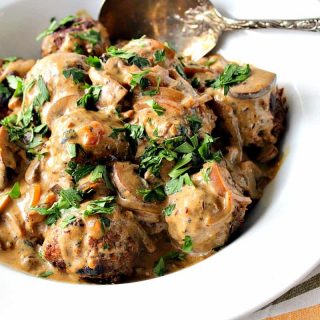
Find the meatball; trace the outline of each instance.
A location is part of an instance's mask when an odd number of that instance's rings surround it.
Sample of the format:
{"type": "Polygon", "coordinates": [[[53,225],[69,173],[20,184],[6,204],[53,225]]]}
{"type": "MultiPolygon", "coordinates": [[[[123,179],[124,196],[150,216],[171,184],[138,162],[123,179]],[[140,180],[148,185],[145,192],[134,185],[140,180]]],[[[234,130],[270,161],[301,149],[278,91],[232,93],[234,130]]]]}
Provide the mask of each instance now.
{"type": "Polygon", "coordinates": [[[91,216],[86,218],[78,215],[76,219],[65,228],[61,227],[60,222],[49,230],[43,244],[43,251],[45,259],[57,268],[68,273],[74,274],[78,274],[81,278],[88,279],[104,280],[110,282],[118,282],[122,277],[129,276],[132,272],[141,249],[141,241],[139,233],[136,223],[128,212],[123,212],[117,207],[112,215],[104,216],[91,216]]]}
{"type": "Polygon", "coordinates": [[[234,183],[229,173],[225,167],[216,163],[206,163],[200,172],[192,176],[193,186],[185,185],[180,192],[174,194],[169,196],[169,203],[175,207],[171,215],[165,217],[168,224],[168,232],[171,237],[179,247],[183,246],[186,237],[190,237],[192,242],[193,253],[200,254],[205,254],[225,244],[230,234],[242,221],[247,207],[251,202],[250,198],[243,196],[234,183]]]}
{"type": "Polygon", "coordinates": [[[67,110],[77,108],[76,100],[80,99],[84,92],[83,88],[84,82],[74,80],[73,76],[66,76],[65,71],[75,68],[80,72],[83,73],[84,81],[89,79],[87,73],[90,67],[85,62],[85,56],[73,53],[56,53],[39,60],[37,62],[27,75],[26,82],[28,84],[34,84],[25,94],[25,105],[31,105],[35,98],[39,93],[39,78],[41,77],[47,89],[48,89],[50,101],[45,103],[40,110],[42,122],[46,123],[50,129],[56,118],[67,112],[67,110]]]}
{"type": "Polygon", "coordinates": [[[79,17],[81,18],[76,18],[69,23],[60,27],[59,29],[52,34],[45,37],[42,43],[42,56],[46,56],[58,51],[63,52],[75,52],[87,55],[95,55],[99,56],[103,54],[107,46],[109,45],[108,34],[105,28],[99,22],[87,17],[79,17]]]}
{"type": "Polygon", "coordinates": [[[50,139],[51,143],[56,146],[51,150],[55,150],[56,154],[66,153],[66,149],[65,145],[68,143],[77,144],[81,146],[82,150],[86,152],[87,156],[96,159],[101,158],[122,159],[126,157],[128,153],[129,145],[123,132],[113,136],[113,128],[121,128],[123,125],[115,113],[111,111],[108,113],[104,111],[88,111],[83,108],[79,108],[71,113],[70,113],[59,118],[52,129],[52,135],[50,139]]]}

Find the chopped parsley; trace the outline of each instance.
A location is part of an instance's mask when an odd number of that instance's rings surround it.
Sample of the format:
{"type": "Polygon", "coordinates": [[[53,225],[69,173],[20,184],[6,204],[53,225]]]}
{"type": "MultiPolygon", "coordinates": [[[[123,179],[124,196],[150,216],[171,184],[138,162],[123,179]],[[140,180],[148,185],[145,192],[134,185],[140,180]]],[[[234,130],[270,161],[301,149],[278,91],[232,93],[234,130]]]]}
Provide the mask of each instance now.
{"type": "Polygon", "coordinates": [[[156,88],[154,89],[143,91],[142,94],[144,96],[154,96],[158,94],[159,94],[159,89],[161,81],[161,78],[159,77],[157,77],[157,81],[156,88]]]}
{"type": "Polygon", "coordinates": [[[143,195],[143,200],[146,202],[161,202],[165,200],[166,198],[166,194],[165,194],[163,186],[159,186],[153,189],[144,189],[138,190],[139,195],[143,195]]]}
{"type": "Polygon", "coordinates": [[[88,216],[98,214],[112,214],[114,210],[115,204],[115,197],[113,196],[109,196],[96,200],[90,201],[86,208],[86,209],[83,214],[87,217],[88,216]]]}
{"type": "Polygon", "coordinates": [[[103,179],[107,188],[113,190],[114,188],[110,180],[108,175],[106,166],[102,165],[97,165],[91,173],[90,180],[94,182],[95,182],[98,180],[103,179]]]}
{"type": "Polygon", "coordinates": [[[189,123],[191,131],[195,134],[198,132],[202,125],[202,121],[199,117],[195,115],[190,115],[192,116],[188,116],[187,119],[189,123]]]}
{"type": "Polygon", "coordinates": [[[202,176],[205,182],[205,183],[209,183],[210,179],[211,180],[210,176],[212,169],[213,168],[205,168],[207,169],[203,169],[202,172],[202,176]]]}
{"type": "Polygon", "coordinates": [[[63,229],[70,225],[71,224],[77,220],[75,219],[77,219],[75,215],[67,215],[62,221],[60,225],[61,228],[63,229]]]}
{"type": "Polygon", "coordinates": [[[205,66],[209,67],[214,64],[219,60],[217,59],[211,59],[213,60],[209,60],[205,62],[205,66]]]}
{"type": "Polygon", "coordinates": [[[206,81],[206,85],[211,87],[215,89],[223,88],[224,90],[224,95],[227,95],[231,86],[236,85],[248,79],[251,73],[251,70],[249,64],[242,66],[232,63],[234,64],[228,64],[225,68],[222,74],[217,78],[213,80],[208,80],[206,81]]]}
{"type": "Polygon", "coordinates": [[[41,273],[37,276],[43,278],[47,278],[55,273],[52,271],[45,271],[41,273]]]}
{"type": "Polygon", "coordinates": [[[176,205],[175,204],[171,204],[167,206],[163,211],[164,215],[167,216],[171,216],[176,207],[176,205]]]}
{"type": "Polygon", "coordinates": [[[10,56],[12,57],[7,57],[3,59],[3,65],[2,65],[5,69],[9,63],[14,62],[18,60],[18,57],[14,56],[10,56]]]}
{"type": "Polygon", "coordinates": [[[45,221],[47,225],[51,225],[56,223],[56,222],[62,215],[66,210],[73,208],[79,208],[82,200],[82,193],[79,191],[71,188],[69,189],[63,189],[60,191],[59,198],[50,208],[47,208],[40,206],[32,208],[30,209],[37,211],[41,215],[47,216],[46,221],[45,221]]]}
{"type": "Polygon", "coordinates": [[[70,157],[72,159],[77,157],[77,145],[75,144],[67,144],[67,150],[70,157]]]}
{"type": "Polygon", "coordinates": [[[193,184],[191,179],[188,173],[186,173],[184,174],[179,176],[178,178],[174,178],[167,182],[165,186],[165,191],[167,195],[171,195],[177,193],[181,191],[184,184],[187,185],[192,186],[193,184]]]}
{"type": "Polygon", "coordinates": [[[154,54],[154,59],[155,63],[157,63],[164,62],[166,59],[166,55],[165,50],[156,50],[154,54]]]}
{"type": "Polygon", "coordinates": [[[201,84],[198,78],[194,77],[191,81],[191,83],[192,87],[198,89],[201,85],[201,84]]]}
{"type": "Polygon", "coordinates": [[[127,134],[126,135],[128,141],[131,137],[134,140],[142,139],[143,138],[145,133],[144,131],[144,127],[140,125],[135,125],[125,123],[124,127],[118,128],[112,128],[112,132],[110,136],[111,137],[115,139],[119,137],[119,134],[123,133],[127,134]]]}
{"type": "Polygon", "coordinates": [[[102,68],[102,64],[100,59],[98,58],[100,57],[94,56],[90,56],[86,58],[86,63],[92,67],[93,67],[98,70],[102,68]]]}
{"type": "Polygon", "coordinates": [[[9,87],[14,90],[13,96],[15,97],[19,97],[23,95],[24,87],[24,82],[20,77],[12,75],[8,75],[10,76],[7,76],[7,79],[9,87]]]}
{"type": "Polygon", "coordinates": [[[0,104],[5,103],[7,103],[11,97],[12,95],[12,93],[4,84],[0,83],[0,104]]]}
{"type": "Polygon", "coordinates": [[[142,71],[142,72],[130,74],[132,75],[131,83],[130,81],[131,91],[138,86],[143,90],[149,85],[149,80],[144,77],[150,73],[150,70],[149,69],[142,71]]]}
{"type": "Polygon", "coordinates": [[[77,68],[73,67],[71,68],[70,68],[63,70],[63,74],[65,78],[69,78],[72,77],[75,84],[85,83],[86,75],[84,71],[84,70],[77,68]]]}
{"type": "Polygon", "coordinates": [[[85,50],[84,49],[79,43],[75,43],[74,48],[74,52],[75,52],[79,54],[83,55],[85,54],[85,50]]]}
{"type": "MultiPolygon", "coordinates": [[[[20,148],[26,150],[28,158],[31,159],[36,155],[40,156],[39,150],[44,142],[43,138],[48,129],[47,125],[41,123],[39,109],[43,103],[50,100],[50,96],[47,88],[41,76],[39,76],[37,83],[39,93],[35,96],[33,103],[27,107],[23,107],[21,111],[17,114],[12,114],[4,118],[0,123],[3,126],[8,130],[9,138],[11,142],[15,142],[20,148]]],[[[36,81],[34,80],[24,86],[23,92],[23,96],[35,85],[36,81]]]]}
{"type": "Polygon", "coordinates": [[[177,64],[175,67],[175,68],[178,73],[182,78],[187,79],[187,77],[185,73],[184,68],[182,64],[177,64]]]}
{"type": "Polygon", "coordinates": [[[46,102],[50,101],[50,94],[44,81],[43,77],[41,75],[38,77],[37,84],[38,90],[39,92],[37,96],[35,98],[33,102],[34,107],[40,107],[46,102]]]}
{"type": "Polygon", "coordinates": [[[185,235],[184,241],[183,239],[184,243],[182,247],[182,250],[186,253],[191,253],[193,248],[193,245],[191,237],[187,235],[186,237],[185,235]]]}
{"type": "Polygon", "coordinates": [[[57,31],[62,27],[74,22],[75,18],[75,16],[70,15],[66,17],[59,21],[55,20],[57,19],[52,19],[49,27],[38,35],[36,39],[38,41],[46,37],[47,36],[52,34],[57,31]]]}
{"type": "Polygon", "coordinates": [[[94,46],[100,43],[101,43],[101,36],[100,32],[92,29],[88,31],[80,33],[72,34],[72,36],[79,39],[84,41],[88,41],[90,43],[94,46]]]}
{"type": "Polygon", "coordinates": [[[20,187],[20,186],[19,182],[15,182],[12,188],[8,194],[9,196],[12,200],[17,199],[21,196],[20,187]]]}
{"type": "Polygon", "coordinates": [[[77,104],[78,106],[87,108],[95,106],[98,101],[99,100],[102,88],[102,86],[90,86],[86,88],[84,96],[81,97],[77,102],[77,104]]]}
{"type": "Polygon", "coordinates": [[[146,104],[148,104],[158,116],[162,116],[166,110],[166,109],[161,106],[154,100],[150,100],[146,101],[146,104]]]}
{"type": "Polygon", "coordinates": [[[65,170],[68,174],[72,176],[73,180],[77,183],[83,178],[90,174],[95,168],[95,165],[87,164],[78,164],[72,161],[71,160],[68,164],[68,168],[65,170]]]}
{"type": "Polygon", "coordinates": [[[148,67],[151,65],[150,64],[149,60],[143,57],[138,56],[136,53],[128,51],[118,48],[114,46],[112,46],[107,49],[107,52],[108,56],[113,57],[117,57],[124,60],[130,65],[135,65],[140,68],[148,67]]]}
{"type": "Polygon", "coordinates": [[[183,261],[185,258],[185,254],[177,251],[172,251],[174,252],[170,252],[159,258],[159,259],[156,263],[153,269],[154,274],[159,277],[165,275],[165,274],[167,271],[167,265],[169,262],[178,261],[183,261]]]}

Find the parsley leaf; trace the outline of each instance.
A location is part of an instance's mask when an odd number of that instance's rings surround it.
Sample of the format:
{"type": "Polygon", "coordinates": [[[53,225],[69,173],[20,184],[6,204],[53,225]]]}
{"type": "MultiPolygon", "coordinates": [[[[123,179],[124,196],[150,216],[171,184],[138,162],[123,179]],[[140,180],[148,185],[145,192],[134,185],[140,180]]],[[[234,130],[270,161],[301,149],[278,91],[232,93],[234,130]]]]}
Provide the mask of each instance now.
{"type": "Polygon", "coordinates": [[[184,68],[182,65],[183,64],[179,64],[175,66],[175,68],[178,73],[182,78],[187,79],[187,77],[185,73],[184,68]]]}
{"type": "Polygon", "coordinates": [[[195,115],[190,115],[192,116],[188,116],[187,119],[189,123],[190,127],[191,130],[194,134],[198,132],[202,125],[202,120],[198,117],[195,115]]]}
{"type": "Polygon", "coordinates": [[[151,65],[150,64],[149,60],[143,57],[138,56],[136,53],[130,52],[123,49],[118,48],[114,46],[112,46],[107,49],[107,54],[111,57],[117,57],[126,60],[129,65],[135,65],[140,68],[148,67],[151,65]]]}
{"type": "Polygon", "coordinates": [[[37,96],[35,98],[33,102],[33,105],[36,107],[40,107],[46,102],[50,101],[50,94],[44,81],[43,77],[41,75],[38,77],[37,84],[39,92],[37,96]]]}
{"type": "Polygon", "coordinates": [[[183,239],[184,243],[182,247],[182,250],[187,253],[188,253],[192,252],[193,246],[192,240],[190,236],[185,236],[184,241],[183,239]]]}
{"type": "Polygon", "coordinates": [[[2,65],[5,69],[9,63],[14,62],[18,60],[18,57],[14,56],[10,56],[12,57],[7,57],[3,59],[3,65],[2,65]]]}
{"type": "Polygon", "coordinates": [[[75,219],[77,219],[75,215],[67,215],[62,221],[60,225],[61,228],[63,229],[70,225],[71,224],[77,220],[75,219]]]}
{"type": "Polygon", "coordinates": [[[89,31],[75,34],[72,34],[73,37],[80,39],[84,41],[88,41],[90,43],[94,46],[100,43],[101,43],[101,36],[100,32],[96,31],[97,30],[90,29],[89,31]]]}
{"type": "Polygon", "coordinates": [[[86,58],[86,63],[92,67],[93,67],[98,70],[102,68],[102,64],[100,59],[98,58],[100,57],[94,56],[90,56],[86,58]]]}
{"type": "Polygon", "coordinates": [[[96,105],[100,97],[102,86],[89,86],[85,91],[85,92],[84,96],[77,101],[77,105],[83,107],[88,108],[96,105]]]}
{"type": "Polygon", "coordinates": [[[183,261],[185,258],[185,254],[177,251],[172,251],[159,258],[159,259],[156,263],[153,269],[154,274],[159,277],[159,276],[163,276],[166,273],[167,269],[167,263],[174,261],[183,261]]]}
{"type": "Polygon", "coordinates": [[[44,278],[46,278],[54,274],[54,272],[52,271],[45,271],[41,273],[37,276],[39,277],[44,278]]]}
{"type": "Polygon", "coordinates": [[[114,188],[108,176],[106,166],[102,165],[97,165],[93,171],[92,170],[90,180],[94,182],[100,179],[103,179],[107,188],[113,190],[114,188]]]}
{"type": "Polygon", "coordinates": [[[205,182],[205,183],[209,183],[210,179],[211,180],[210,176],[212,168],[205,168],[207,169],[203,169],[202,172],[202,176],[205,182]]]}
{"type": "Polygon", "coordinates": [[[142,93],[143,96],[154,96],[158,94],[159,94],[159,89],[161,81],[161,78],[159,77],[157,77],[157,84],[155,89],[144,91],[142,93]]]}
{"type": "Polygon", "coordinates": [[[150,72],[149,68],[148,70],[145,70],[139,73],[135,73],[131,74],[132,76],[132,78],[130,83],[131,89],[129,90],[133,91],[134,88],[138,86],[142,87],[141,88],[141,89],[145,89],[148,85],[149,84],[149,80],[147,78],[143,78],[150,73],[150,72]]]}
{"type": "Polygon", "coordinates": [[[60,191],[59,197],[58,201],[57,201],[49,208],[42,207],[40,206],[32,208],[30,209],[37,211],[39,214],[47,216],[46,223],[47,225],[51,225],[56,223],[56,222],[61,216],[64,211],[73,207],[78,208],[80,207],[80,204],[82,200],[82,194],[80,191],[73,189],[69,188],[71,189],[64,189],[60,191]]]}
{"type": "Polygon", "coordinates": [[[224,95],[227,95],[231,86],[236,85],[244,81],[250,77],[251,71],[249,64],[242,66],[232,63],[234,64],[228,64],[225,68],[222,74],[217,78],[213,80],[207,80],[206,83],[207,86],[210,86],[215,89],[223,88],[224,90],[224,95]]]}
{"type": "Polygon", "coordinates": [[[131,138],[136,140],[138,139],[142,139],[144,135],[144,127],[140,125],[125,124],[125,129],[128,130],[129,134],[131,138]]]}
{"type": "Polygon", "coordinates": [[[161,106],[154,100],[150,100],[146,101],[146,103],[147,104],[155,111],[158,116],[159,116],[163,115],[166,110],[166,109],[161,106]]]}
{"type": "Polygon", "coordinates": [[[0,101],[1,105],[3,103],[7,103],[10,98],[11,98],[12,94],[11,92],[4,84],[0,83],[0,101]]]}
{"type": "Polygon", "coordinates": [[[211,151],[211,148],[212,144],[219,138],[214,138],[207,134],[206,134],[203,141],[200,146],[198,150],[199,154],[205,163],[206,162],[210,162],[215,161],[220,158],[217,162],[220,162],[222,158],[222,154],[220,151],[215,157],[214,155],[211,151]]]}
{"type": "Polygon", "coordinates": [[[19,182],[15,182],[12,188],[8,194],[9,196],[12,200],[17,199],[21,196],[20,187],[20,186],[19,182]]]}
{"type": "Polygon", "coordinates": [[[38,41],[44,38],[49,35],[53,34],[53,33],[61,28],[61,27],[66,25],[72,22],[74,22],[75,18],[75,16],[69,15],[58,22],[56,19],[52,19],[50,26],[45,30],[38,35],[36,39],[38,41]]]}
{"type": "Polygon", "coordinates": [[[174,204],[170,204],[170,205],[166,207],[163,211],[164,215],[167,216],[171,216],[176,207],[176,205],[174,204]]]}
{"type": "Polygon", "coordinates": [[[194,77],[191,81],[191,83],[192,87],[198,89],[201,85],[201,84],[198,78],[194,77]]]}
{"type": "Polygon", "coordinates": [[[23,95],[24,86],[24,82],[23,81],[20,77],[12,75],[8,75],[10,76],[7,76],[7,80],[10,88],[14,90],[15,90],[13,96],[15,97],[19,97],[23,95]]]}
{"type": "Polygon", "coordinates": [[[205,66],[209,67],[214,64],[219,60],[217,59],[212,59],[214,60],[209,60],[205,62],[205,66]]]}
{"type": "Polygon", "coordinates": [[[143,195],[143,200],[146,202],[161,202],[165,200],[166,198],[166,194],[165,194],[163,186],[159,186],[155,188],[150,190],[151,189],[144,189],[138,190],[139,195],[143,195]]]}
{"type": "Polygon", "coordinates": [[[157,63],[164,62],[166,59],[166,55],[165,50],[156,50],[154,54],[154,59],[155,63],[157,63]]]}
{"type": "Polygon", "coordinates": [[[90,164],[83,164],[85,165],[78,164],[74,162],[70,161],[68,164],[68,168],[65,170],[68,174],[72,176],[75,182],[77,183],[83,178],[90,174],[95,168],[95,166],[90,164]]]}
{"type": "Polygon", "coordinates": [[[71,158],[72,159],[77,157],[77,145],[75,144],[67,144],[67,149],[68,153],[71,158]]]}
{"type": "Polygon", "coordinates": [[[98,214],[112,214],[114,210],[115,204],[115,197],[113,196],[109,196],[96,200],[90,201],[86,208],[86,209],[83,214],[87,217],[88,216],[98,214]]]}
{"type": "Polygon", "coordinates": [[[184,167],[192,161],[192,153],[187,153],[189,154],[185,154],[182,158],[174,167],[169,173],[169,176],[174,179],[178,178],[181,175],[191,168],[191,166],[184,167]]]}
{"type": "Polygon", "coordinates": [[[85,83],[85,81],[86,75],[84,71],[78,68],[73,67],[71,68],[70,68],[63,70],[63,74],[65,78],[69,78],[72,77],[75,84],[85,83]]]}

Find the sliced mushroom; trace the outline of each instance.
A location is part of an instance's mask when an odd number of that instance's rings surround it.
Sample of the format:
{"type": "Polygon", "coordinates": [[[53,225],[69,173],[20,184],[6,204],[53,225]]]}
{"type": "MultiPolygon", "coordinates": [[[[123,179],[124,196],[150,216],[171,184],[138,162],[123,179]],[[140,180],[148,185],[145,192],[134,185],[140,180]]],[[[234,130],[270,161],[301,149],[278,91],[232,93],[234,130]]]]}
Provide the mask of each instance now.
{"type": "Polygon", "coordinates": [[[269,92],[273,89],[276,83],[276,74],[257,68],[251,67],[251,74],[247,80],[237,85],[230,88],[229,93],[232,97],[240,99],[255,99],[263,96],[269,92]]]}
{"type": "Polygon", "coordinates": [[[140,178],[136,172],[138,166],[128,162],[116,162],[113,166],[112,180],[118,191],[119,195],[118,202],[122,207],[133,210],[137,214],[137,218],[147,222],[156,222],[160,221],[163,205],[159,203],[147,203],[143,201],[143,197],[138,193],[138,190],[145,189],[147,188],[146,184],[142,178],[140,178]]]}
{"type": "Polygon", "coordinates": [[[39,159],[36,158],[32,160],[29,166],[26,171],[25,176],[25,180],[28,184],[32,184],[39,181],[40,177],[40,168],[41,164],[39,160],[39,159]]]}

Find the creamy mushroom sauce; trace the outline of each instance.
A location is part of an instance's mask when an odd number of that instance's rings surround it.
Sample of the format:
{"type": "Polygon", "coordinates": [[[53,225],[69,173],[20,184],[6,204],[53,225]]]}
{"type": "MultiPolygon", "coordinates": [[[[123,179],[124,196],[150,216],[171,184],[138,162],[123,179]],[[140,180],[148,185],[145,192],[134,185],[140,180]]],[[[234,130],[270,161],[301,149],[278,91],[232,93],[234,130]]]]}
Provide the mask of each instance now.
{"type": "Polygon", "coordinates": [[[49,28],[42,35],[42,58],[36,61],[11,58],[0,60],[0,107],[1,111],[0,146],[0,261],[12,267],[41,277],[74,282],[115,283],[146,279],[172,272],[207,258],[227,243],[231,234],[242,224],[246,212],[262,195],[264,187],[275,175],[279,161],[278,142],[285,128],[286,105],[282,90],[276,88],[276,75],[253,66],[231,63],[218,55],[208,56],[195,63],[186,58],[182,60],[168,45],[146,37],[110,46],[107,30],[99,23],[90,18],[69,16],[49,28]]]}

